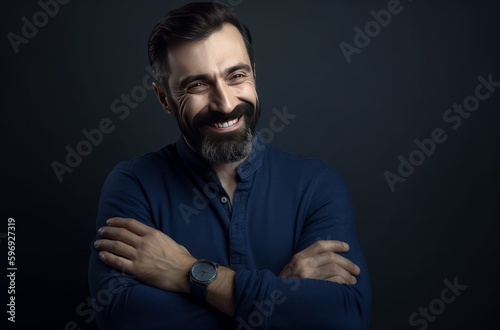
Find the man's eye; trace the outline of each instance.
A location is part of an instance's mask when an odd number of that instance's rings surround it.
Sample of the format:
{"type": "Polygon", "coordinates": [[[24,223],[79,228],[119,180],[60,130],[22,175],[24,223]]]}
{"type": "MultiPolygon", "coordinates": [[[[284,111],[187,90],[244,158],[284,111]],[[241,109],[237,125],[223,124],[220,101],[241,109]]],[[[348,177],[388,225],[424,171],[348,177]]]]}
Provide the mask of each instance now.
{"type": "Polygon", "coordinates": [[[188,87],[188,91],[197,91],[203,89],[203,87],[206,85],[202,83],[196,83],[188,87]]]}
{"type": "Polygon", "coordinates": [[[244,77],[244,75],[242,74],[236,74],[231,78],[234,79],[239,79],[244,77]]]}

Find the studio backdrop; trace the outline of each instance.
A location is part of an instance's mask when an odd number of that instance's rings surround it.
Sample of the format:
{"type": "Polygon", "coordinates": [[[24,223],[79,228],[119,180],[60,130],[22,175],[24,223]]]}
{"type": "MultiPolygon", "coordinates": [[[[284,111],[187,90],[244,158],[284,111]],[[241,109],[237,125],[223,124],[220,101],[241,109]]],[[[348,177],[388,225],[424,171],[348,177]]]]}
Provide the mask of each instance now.
{"type": "MultiPolygon", "coordinates": [[[[499,7],[496,1],[419,0],[335,1],[307,1],[219,0],[232,8],[253,34],[258,90],[263,109],[258,129],[267,143],[295,153],[323,159],[340,172],[347,183],[354,205],[358,236],[370,273],[373,297],[371,329],[484,329],[488,323],[497,324],[499,265],[498,261],[499,201],[500,38],[499,7]]],[[[87,267],[101,187],[108,173],[117,163],[158,149],[177,140],[180,134],[174,118],[162,109],[151,87],[152,76],[147,59],[147,41],[153,26],[168,11],[184,4],[188,1],[123,1],[33,0],[5,2],[1,11],[2,53],[2,216],[0,220],[2,329],[97,329],[91,306],[98,309],[109,302],[107,297],[91,300],[87,282],[87,267]]]]}

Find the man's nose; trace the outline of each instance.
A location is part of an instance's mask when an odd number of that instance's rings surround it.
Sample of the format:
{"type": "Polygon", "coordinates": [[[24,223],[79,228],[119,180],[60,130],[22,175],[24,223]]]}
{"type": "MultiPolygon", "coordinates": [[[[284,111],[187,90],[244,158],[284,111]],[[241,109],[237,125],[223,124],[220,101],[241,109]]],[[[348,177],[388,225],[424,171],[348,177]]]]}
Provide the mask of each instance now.
{"type": "Polygon", "coordinates": [[[210,106],[210,110],[222,112],[227,114],[232,112],[239,103],[238,97],[236,97],[232,88],[222,81],[218,81],[214,86],[212,93],[212,98],[210,106]]]}

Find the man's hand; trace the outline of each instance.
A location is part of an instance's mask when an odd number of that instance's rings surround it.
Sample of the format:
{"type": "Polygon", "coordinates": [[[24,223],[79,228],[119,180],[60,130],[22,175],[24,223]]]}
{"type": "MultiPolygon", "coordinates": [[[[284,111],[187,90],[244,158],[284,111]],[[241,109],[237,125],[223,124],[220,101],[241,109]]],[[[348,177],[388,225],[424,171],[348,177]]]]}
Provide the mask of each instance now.
{"type": "Polygon", "coordinates": [[[290,261],[280,273],[279,277],[293,277],[326,280],[339,283],[351,284],[355,284],[357,281],[354,275],[359,275],[360,271],[359,267],[347,259],[337,253],[346,252],[349,250],[348,244],[340,241],[332,240],[323,240],[316,242],[300,252],[294,255],[290,261]]]}
{"type": "Polygon", "coordinates": [[[196,260],[185,247],[178,244],[167,235],[136,220],[125,218],[111,218],[106,221],[107,226],[100,228],[97,232],[105,239],[95,240],[94,247],[102,252],[98,253],[102,261],[108,265],[126,272],[136,277],[141,281],[157,288],[174,292],[189,292],[189,284],[188,271],[196,260]]]}

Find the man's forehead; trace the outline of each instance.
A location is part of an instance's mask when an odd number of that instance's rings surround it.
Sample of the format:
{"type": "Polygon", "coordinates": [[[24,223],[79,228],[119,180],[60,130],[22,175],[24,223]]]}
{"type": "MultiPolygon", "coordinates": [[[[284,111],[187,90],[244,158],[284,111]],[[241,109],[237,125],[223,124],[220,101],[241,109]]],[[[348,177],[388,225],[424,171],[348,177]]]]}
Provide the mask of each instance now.
{"type": "Polygon", "coordinates": [[[250,60],[242,37],[238,29],[231,24],[226,23],[220,30],[215,32],[206,39],[179,44],[169,49],[167,59],[171,79],[180,80],[189,75],[206,74],[214,74],[221,73],[226,69],[238,64],[243,63],[250,65],[250,60]]]}

